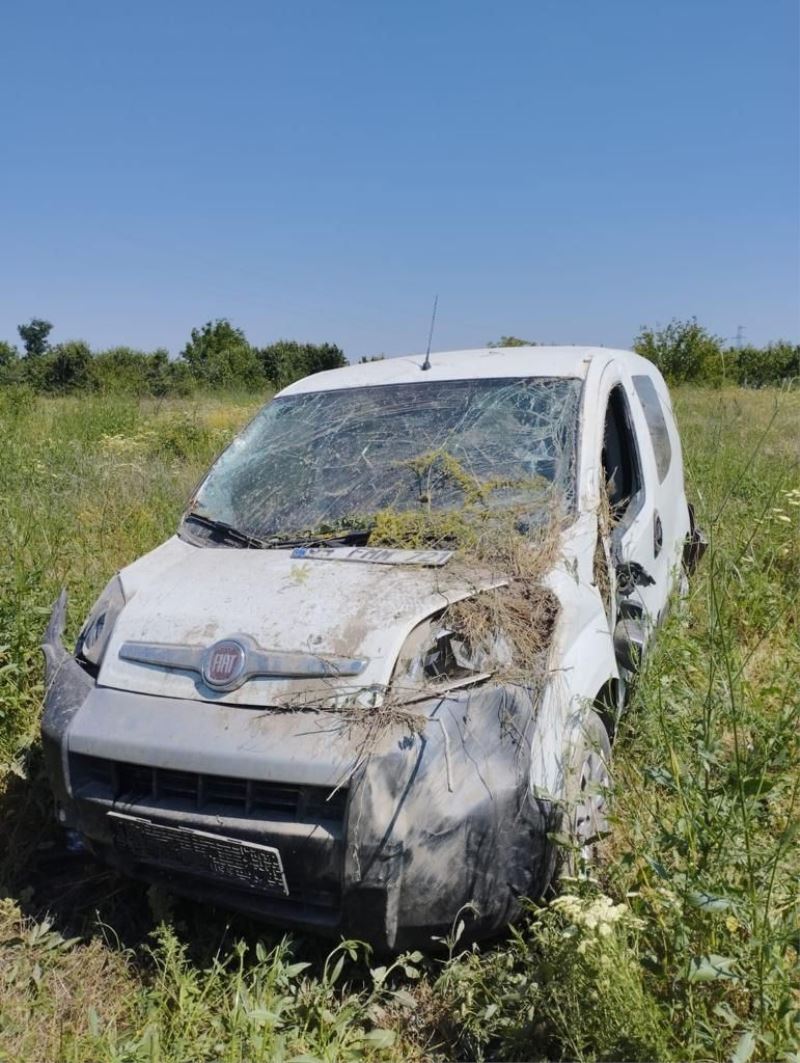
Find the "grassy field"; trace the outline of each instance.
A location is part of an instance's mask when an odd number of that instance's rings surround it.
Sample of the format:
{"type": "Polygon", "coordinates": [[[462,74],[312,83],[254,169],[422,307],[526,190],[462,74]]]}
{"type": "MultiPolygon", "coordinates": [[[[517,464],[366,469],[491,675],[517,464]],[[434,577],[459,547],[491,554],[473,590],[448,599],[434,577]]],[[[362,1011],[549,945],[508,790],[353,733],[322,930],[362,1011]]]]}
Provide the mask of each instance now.
{"type": "Polygon", "coordinates": [[[252,398],[152,401],[119,398],[41,399],[24,392],[0,392],[0,873],[0,1060],[115,1060],[119,1061],[437,1059],[800,1059],[800,837],[800,624],[800,392],[681,390],[674,396],[686,450],[689,491],[712,542],[684,608],[673,612],[639,686],[615,743],[615,824],[597,880],[572,884],[566,897],[531,911],[523,926],[489,947],[461,950],[457,930],[436,957],[405,956],[387,970],[353,942],[333,950],[310,938],[289,939],[246,921],[128,883],[77,855],[65,856],[53,824],[35,735],[43,688],[39,643],[51,603],[63,584],[70,591],[70,635],[112,573],[172,533],[186,496],[211,457],[259,404],[252,398]]]}

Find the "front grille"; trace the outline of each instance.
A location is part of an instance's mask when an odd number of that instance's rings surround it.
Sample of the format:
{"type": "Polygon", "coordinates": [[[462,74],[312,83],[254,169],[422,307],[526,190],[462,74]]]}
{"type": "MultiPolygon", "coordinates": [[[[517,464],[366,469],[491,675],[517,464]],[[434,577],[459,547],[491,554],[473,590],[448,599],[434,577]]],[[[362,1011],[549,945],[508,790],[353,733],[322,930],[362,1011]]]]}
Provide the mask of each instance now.
{"type": "Polygon", "coordinates": [[[165,802],[177,810],[212,813],[217,810],[246,818],[275,818],[303,823],[343,823],[347,798],[347,790],[315,786],[301,786],[147,766],[72,753],[70,759],[70,776],[73,791],[77,797],[90,797],[132,804],[165,802]]]}

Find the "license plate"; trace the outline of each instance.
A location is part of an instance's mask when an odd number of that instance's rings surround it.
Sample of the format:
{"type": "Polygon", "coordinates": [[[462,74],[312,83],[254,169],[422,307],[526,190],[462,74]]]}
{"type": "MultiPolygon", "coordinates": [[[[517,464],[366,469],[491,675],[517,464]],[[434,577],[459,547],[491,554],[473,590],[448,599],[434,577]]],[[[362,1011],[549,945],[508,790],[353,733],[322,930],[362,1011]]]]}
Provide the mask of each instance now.
{"type": "Polygon", "coordinates": [[[293,549],[291,556],[295,559],[320,560],[331,560],[389,565],[398,565],[436,567],[441,567],[447,563],[453,555],[453,550],[418,550],[371,547],[353,547],[349,548],[331,547],[298,547],[293,549]]]}
{"type": "Polygon", "coordinates": [[[288,897],[289,891],[279,850],[272,847],[185,827],[176,827],[155,823],[147,819],[108,811],[116,847],[122,852],[141,862],[182,871],[193,872],[254,890],[278,893],[288,897]]]}

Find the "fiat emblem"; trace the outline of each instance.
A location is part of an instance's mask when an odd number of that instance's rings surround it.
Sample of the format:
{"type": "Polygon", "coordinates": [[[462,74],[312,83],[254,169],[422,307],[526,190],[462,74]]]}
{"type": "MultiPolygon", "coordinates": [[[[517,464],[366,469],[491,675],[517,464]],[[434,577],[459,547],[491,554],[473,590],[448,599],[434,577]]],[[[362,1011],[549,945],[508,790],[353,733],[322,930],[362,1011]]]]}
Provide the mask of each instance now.
{"type": "Polygon", "coordinates": [[[237,685],[244,673],[246,662],[246,650],[237,640],[227,639],[216,643],[209,648],[202,666],[202,677],[207,685],[216,689],[230,689],[237,685]]]}

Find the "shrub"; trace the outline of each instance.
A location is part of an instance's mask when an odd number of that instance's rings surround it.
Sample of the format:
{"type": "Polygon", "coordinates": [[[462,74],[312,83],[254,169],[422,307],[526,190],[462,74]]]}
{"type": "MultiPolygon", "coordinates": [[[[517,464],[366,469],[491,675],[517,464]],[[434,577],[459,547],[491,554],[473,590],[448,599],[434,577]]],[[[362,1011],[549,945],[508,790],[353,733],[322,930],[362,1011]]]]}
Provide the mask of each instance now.
{"type": "Polygon", "coordinates": [[[583,895],[564,895],[543,908],[532,908],[528,920],[513,931],[506,946],[489,955],[476,948],[450,959],[434,988],[450,1016],[448,1034],[455,1050],[453,1058],[520,1060],[541,1059],[669,1059],[670,1028],[646,986],[635,942],[641,927],[626,904],[614,904],[608,897],[583,889],[583,895]]]}
{"type": "Polygon", "coordinates": [[[87,343],[81,340],[73,340],[54,346],[45,353],[29,357],[25,360],[24,371],[24,379],[37,390],[49,392],[66,392],[90,389],[92,382],[91,373],[92,353],[87,343]]]}
{"type": "Polygon", "coordinates": [[[105,392],[122,392],[139,395],[164,394],[160,384],[165,367],[168,363],[168,352],[161,350],[150,354],[124,346],[120,346],[95,354],[92,366],[92,378],[94,386],[99,390],[105,392]]]}
{"type": "Polygon", "coordinates": [[[197,461],[208,460],[208,456],[218,452],[229,440],[230,436],[227,432],[214,429],[195,415],[187,413],[180,416],[171,417],[157,425],[151,443],[150,449],[152,456],[179,461],[197,461]]]}
{"type": "Polygon", "coordinates": [[[265,383],[261,362],[242,331],[234,326],[226,319],[219,319],[213,322],[208,322],[200,329],[192,329],[190,340],[181,353],[181,358],[188,364],[191,374],[197,381],[216,387],[229,387],[233,386],[258,387],[265,383]]]}
{"type": "Polygon", "coordinates": [[[0,341],[0,381],[3,381],[11,375],[12,368],[15,366],[19,359],[18,352],[14,346],[4,341],[0,341]]]}
{"type": "Polygon", "coordinates": [[[674,319],[665,327],[653,329],[643,326],[633,343],[633,349],[654,363],[669,383],[698,382],[720,383],[724,375],[724,363],[722,341],[699,324],[695,317],[684,321],[674,319]]]}
{"type": "Polygon", "coordinates": [[[538,342],[520,338],[510,335],[502,335],[498,341],[490,342],[486,345],[490,348],[507,348],[516,347],[539,346],[538,342]]]}
{"type": "Polygon", "coordinates": [[[779,341],[762,348],[751,346],[744,347],[735,352],[736,378],[739,383],[745,386],[756,387],[779,384],[785,380],[800,376],[800,345],[793,345],[785,341],[779,341]]]}
{"type": "Polygon", "coordinates": [[[256,351],[261,363],[266,379],[278,390],[305,376],[322,371],[346,366],[348,362],[342,350],[334,344],[325,343],[320,345],[302,344],[296,341],[280,340],[275,343],[256,351]]]}

